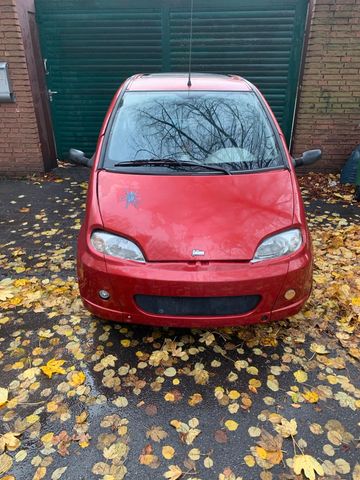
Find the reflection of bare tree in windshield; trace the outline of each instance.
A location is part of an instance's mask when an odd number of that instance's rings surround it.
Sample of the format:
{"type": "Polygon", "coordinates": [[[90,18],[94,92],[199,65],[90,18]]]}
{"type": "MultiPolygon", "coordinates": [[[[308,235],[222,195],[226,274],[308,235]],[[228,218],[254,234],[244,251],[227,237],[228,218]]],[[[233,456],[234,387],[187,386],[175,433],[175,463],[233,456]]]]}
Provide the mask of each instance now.
{"type": "Polygon", "coordinates": [[[126,128],[121,128],[121,133],[126,137],[126,147],[129,151],[128,158],[137,159],[168,159],[194,161],[211,164],[226,165],[233,170],[246,170],[259,169],[279,165],[279,158],[272,130],[256,98],[252,95],[222,95],[206,92],[189,95],[181,95],[173,93],[154,92],[153,98],[148,97],[143,101],[126,108],[126,128]]]}

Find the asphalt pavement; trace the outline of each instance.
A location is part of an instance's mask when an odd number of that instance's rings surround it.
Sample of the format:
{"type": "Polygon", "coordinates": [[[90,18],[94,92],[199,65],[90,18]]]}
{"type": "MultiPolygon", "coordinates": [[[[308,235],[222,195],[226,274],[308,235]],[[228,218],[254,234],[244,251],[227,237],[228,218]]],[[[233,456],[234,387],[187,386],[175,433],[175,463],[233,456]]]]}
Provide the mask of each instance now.
{"type": "Polygon", "coordinates": [[[354,292],[358,285],[360,236],[360,209],[358,204],[338,199],[335,203],[304,197],[318,261],[315,267],[316,280],[312,299],[301,314],[282,322],[261,326],[219,330],[164,329],[111,323],[93,317],[84,309],[78,296],[75,268],[77,234],[84,215],[88,170],[80,167],[66,166],[57,169],[46,178],[4,179],[0,182],[0,387],[6,390],[7,398],[0,405],[0,480],[24,479],[115,480],[127,479],[246,480],[296,479],[307,478],[294,472],[295,456],[303,455],[309,466],[308,478],[345,479],[360,480],[359,434],[360,382],[358,336],[358,312],[354,292]],[[321,466],[317,476],[313,460],[321,466]]]}

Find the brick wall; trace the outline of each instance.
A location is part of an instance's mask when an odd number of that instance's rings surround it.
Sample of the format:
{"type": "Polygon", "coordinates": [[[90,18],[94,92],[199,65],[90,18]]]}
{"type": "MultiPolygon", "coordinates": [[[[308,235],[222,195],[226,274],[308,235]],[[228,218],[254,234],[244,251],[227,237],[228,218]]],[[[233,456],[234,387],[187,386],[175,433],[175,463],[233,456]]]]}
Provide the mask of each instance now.
{"type": "Polygon", "coordinates": [[[314,7],[299,104],[295,126],[293,153],[295,155],[313,147],[321,147],[323,151],[323,159],[312,167],[311,170],[333,171],[339,170],[348,156],[356,145],[360,143],[360,0],[316,0],[314,7]]]}
{"type": "MultiPolygon", "coordinates": [[[[314,7],[305,62],[303,79],[295,125],[292,151],[295,156],[308,148],[319,147],[323,148],[323,160],[314,165],[311,170],[338,171],[354,147],[360,143],[360,0],[314,0],[314,7]]],[[[16,98],[15,103],[8,104],[0,103],[0,174],[20,175],[45,171],[44,167],[38,129],[24,48],[24,44],[28,46],[29,41],[19,19],[14,0],[0,0],[0,60],[9,62],[10,76],[16,98]]],[[[33,5],[34,0],[17,0],[18,11],[33,5]]]]}
{"type": "Polygon", "coordinates": [[[16,98],[15,103],[0,103],[0,175],[21,175],[40,172],[44,170],[36,118],[24,49],[22,33],[14,0],[0,0],[0,61],[8,61],[10,76],[16,98]]]}

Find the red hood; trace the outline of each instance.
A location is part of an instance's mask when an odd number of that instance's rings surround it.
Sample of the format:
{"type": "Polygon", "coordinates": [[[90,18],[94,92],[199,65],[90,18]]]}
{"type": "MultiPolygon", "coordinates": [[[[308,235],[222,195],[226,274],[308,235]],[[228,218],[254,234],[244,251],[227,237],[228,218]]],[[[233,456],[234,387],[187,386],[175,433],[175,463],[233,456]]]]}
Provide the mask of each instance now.
{"type": "Polygon", "coordinates": [[[291,226],[293,218],[293,193],[290,172],[286,170],[276,170],[271,172],[233,175],[185,176],[164,176],[123,174],[100,171],[98,175],[98,195],[100,209],[105,230],[116,232],[135,241],[142,249],[148,261],[230,260],[249,260],[253,257],[256,247],[263,238],[272,233],[291,226]],[[198,257],[192,257],[193,249],[205,251],[205,255],[198,257]]]}

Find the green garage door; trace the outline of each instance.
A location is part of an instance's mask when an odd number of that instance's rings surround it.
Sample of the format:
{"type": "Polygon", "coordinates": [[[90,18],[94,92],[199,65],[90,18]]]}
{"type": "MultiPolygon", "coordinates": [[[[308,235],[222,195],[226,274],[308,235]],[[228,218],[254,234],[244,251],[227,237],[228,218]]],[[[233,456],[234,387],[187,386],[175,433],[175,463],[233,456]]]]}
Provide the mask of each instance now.
{"type": "MultiPolygon", "coordinates": [[[[53,92],[51,106],[59,159],[65,158],[70,147],[76,147],[91,155],[96,145],[97,135],[110,100],[121,82],[130,75],[140,72],[186,71],[188,63],[189,0],[36,0],[36,9],[43,55],[46,68],[48,88],[53,92]]],[[[259,86],[271,105],[288,140],[290,140],[300,66],[308,0],[201,0],[194,0],[193,39],[193,71],[240,74],[259,86]]]]}

